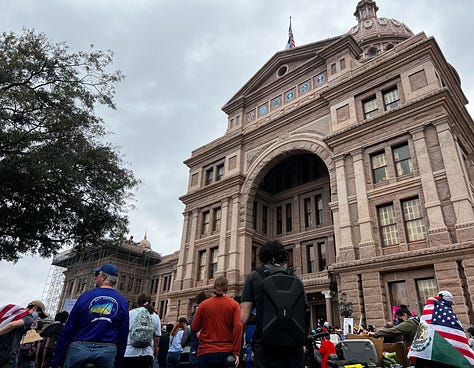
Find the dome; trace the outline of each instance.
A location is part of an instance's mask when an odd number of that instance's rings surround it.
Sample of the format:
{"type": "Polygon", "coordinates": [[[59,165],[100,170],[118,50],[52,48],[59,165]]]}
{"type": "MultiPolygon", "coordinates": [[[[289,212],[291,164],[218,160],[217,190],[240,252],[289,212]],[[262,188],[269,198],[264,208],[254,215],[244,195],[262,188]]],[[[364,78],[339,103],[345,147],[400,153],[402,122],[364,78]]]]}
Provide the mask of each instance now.
{"type": "Polygon", "coordinates": [[[147,232],[145,232],[144,239],[137,243],[137,245],[142,247],[144,248],[151,249],[151,244],[149,240],[147,240],[147,232]]]}
{"type": "Polygon", "coordinates": [[[392,48],[397,44],[413,36],[413,32],[403,23],[395,19],[383,18],[378,18],[377,15],[378,8],[374,0],[360,0],[357,5],[356,10],[354,14],[357,18],[358,24],[352,27],[349,32],[364,50],[362,59],[373,57],[392,48]]]}

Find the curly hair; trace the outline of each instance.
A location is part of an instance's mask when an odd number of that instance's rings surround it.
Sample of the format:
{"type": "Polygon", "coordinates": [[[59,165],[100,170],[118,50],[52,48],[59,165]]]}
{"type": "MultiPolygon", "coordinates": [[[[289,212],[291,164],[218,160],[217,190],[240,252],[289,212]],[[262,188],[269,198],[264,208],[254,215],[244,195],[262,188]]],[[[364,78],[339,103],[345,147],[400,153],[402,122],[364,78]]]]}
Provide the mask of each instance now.
{"type": "Polygon", "coordinates": [[[288,254],[281,242],[277,240],[272,240],[274,241],[269,241],[265,244],[260,247],[258,253],[258,257],[259,261],[263,264],[272,264],[276,263],[279,264],[283,264],[287,262],[288,258],[288,254]]]}

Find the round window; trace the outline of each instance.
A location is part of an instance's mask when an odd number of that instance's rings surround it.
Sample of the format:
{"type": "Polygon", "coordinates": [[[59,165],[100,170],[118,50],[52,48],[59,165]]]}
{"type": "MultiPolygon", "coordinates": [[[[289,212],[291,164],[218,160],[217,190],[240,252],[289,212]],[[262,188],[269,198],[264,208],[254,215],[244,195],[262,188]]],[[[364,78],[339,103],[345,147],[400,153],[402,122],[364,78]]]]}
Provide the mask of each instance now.
{"type": "Polygon", "coordinates": [[[277,72],[277,76],[280,77],[284,76],[288,71],[288,66],[284,65],[280,67],[277,72]]]}

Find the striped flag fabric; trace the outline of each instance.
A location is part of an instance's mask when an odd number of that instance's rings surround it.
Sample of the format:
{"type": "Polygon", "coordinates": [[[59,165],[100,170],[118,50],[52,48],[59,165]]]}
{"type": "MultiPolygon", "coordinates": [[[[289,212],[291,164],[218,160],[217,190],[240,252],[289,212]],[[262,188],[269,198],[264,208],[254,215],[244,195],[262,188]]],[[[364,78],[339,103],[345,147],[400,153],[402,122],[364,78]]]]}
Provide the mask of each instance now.
{"type": "Polygon", "coordinates": [[[408,358],[420,358],[446,364],[450,366],[472,368],[474,365],[474,352],[470,347],[466,336],[462,326],[452,308],[451,304],[439,297],[429,297],[423,310],[419,327],[416,335],[408,353],[408,358]]]}
{"type": "Polygon", "coordinates": [[[30,312],[29,310],[20,306],[12,304],[8,304],[0,308],[0,328],[12,321],[20,320],[21,319],[27,315],[31,313],[30,312]]]}
{"type": "Polygon", "coordinates": [[[287,41],[286,49],[290,49],[295,47],[295,42],[292,30],[291,20],[291,16],[290,18],[290,22],[288,34],[289,34],[288,43],[287,41]]]}

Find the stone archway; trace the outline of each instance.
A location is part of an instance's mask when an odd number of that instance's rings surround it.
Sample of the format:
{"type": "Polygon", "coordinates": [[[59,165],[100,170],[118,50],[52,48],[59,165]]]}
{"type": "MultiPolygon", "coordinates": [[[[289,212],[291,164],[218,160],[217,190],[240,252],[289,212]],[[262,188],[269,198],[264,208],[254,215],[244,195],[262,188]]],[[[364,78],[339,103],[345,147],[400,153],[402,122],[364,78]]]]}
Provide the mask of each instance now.
{"type": "Polygon", "coordinates": [[[246,178],[241,189],[241,203],[240,216],[241,225],[251,220],[251,216],[252,202],[261,181],[273,166],[288,156],[304,152],[317,155],[325,164],[328,170],[330,180],[331,196],[336,195],[335,166],[332,157],[332,153],[327,145],[321,140],[319,136],[305,134],[303,135],[295,135],[290,138],[282,136],[278,142],[267,147],[256,157],[254,157],[247,170],[246,178]]]}

